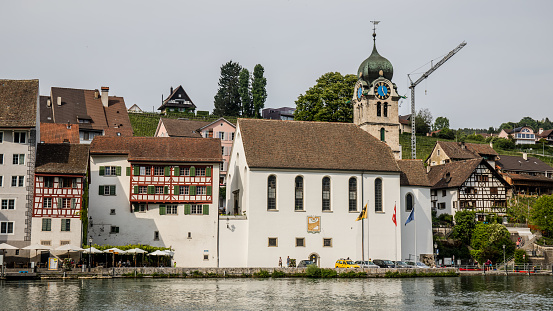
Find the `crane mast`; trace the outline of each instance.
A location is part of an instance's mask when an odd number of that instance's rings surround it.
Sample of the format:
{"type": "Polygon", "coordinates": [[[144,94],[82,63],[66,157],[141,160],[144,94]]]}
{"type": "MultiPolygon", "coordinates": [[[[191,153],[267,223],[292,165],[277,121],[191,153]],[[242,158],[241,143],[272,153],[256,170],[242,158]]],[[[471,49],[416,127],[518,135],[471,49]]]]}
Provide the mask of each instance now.
{"type": "Polygon", "coordinates": [[[432,65],[430,69],[423,74],[420,78],[413,82],[408,73],[408,77],[410,81],[411,97],[411,124],[412,128],[411,135],[411,155],[412,159],[416,159],[416,147],[415,124],[415,87],[421,82],[427,78],[432,73],[442,65],[460,50],[467,44],[464,41],[450,52],[438,62],[434,65],[432,65]]]}

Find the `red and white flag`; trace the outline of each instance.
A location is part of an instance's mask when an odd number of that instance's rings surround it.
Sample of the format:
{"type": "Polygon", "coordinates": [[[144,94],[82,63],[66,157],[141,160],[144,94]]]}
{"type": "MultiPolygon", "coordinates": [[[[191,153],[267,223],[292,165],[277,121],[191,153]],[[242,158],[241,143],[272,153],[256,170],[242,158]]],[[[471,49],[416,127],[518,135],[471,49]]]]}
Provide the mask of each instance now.
{"type": "Polygon", "coordinates": [[[396,214],[396,205],[394,205],[394,212],[392,218],[392,220],[396,227],[397,227],[396,214]]]}

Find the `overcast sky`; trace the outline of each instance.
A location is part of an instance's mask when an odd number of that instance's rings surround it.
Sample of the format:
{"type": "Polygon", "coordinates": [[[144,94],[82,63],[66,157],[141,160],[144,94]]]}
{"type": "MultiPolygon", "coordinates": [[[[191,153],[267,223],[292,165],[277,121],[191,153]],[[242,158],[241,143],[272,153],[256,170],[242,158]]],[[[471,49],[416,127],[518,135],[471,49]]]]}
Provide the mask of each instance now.
{"type": "MultiPolygon", "coordinates": [[[[392,62],[399,93],[409,95],[407,75],[433,59],[438,60],[463,41],[468,42],[465,47],[416,88],[416,107],[429,109],[434,117],[444,116],[450,119],[451,127],[498,127],[502,122],[519,120],[525,116],[553,119],[551,95],[553,83],[553,1],[471,1],[418,0],[392,1],[343,0],[285,1],[242,0],[197,1],[3,1],[0,10],[0,78],[11,79],[40,78],[40,95],[48,95],[51,86],[90,89],[110,86],[110,95],[124,96],[127,108],[135,104],[148,111],[160,106],[162,95],[166,97],[171,87],[182,85],[199,110],[213,110],[213,98],[217,90],[221,65],[232,59],[251,71],[257,63],[264,65],[268,96],[265,107],[295,106],[296,98],[314,84],[316,79],[326,72],[337,71],[343,74],[355,74],[361,62],[370,55],[372,48],[372,19],[381,21],[377,28],[377,47],[380,54],[392,62]]],[[[408,98],[401,103],[400,114],[410,113],[410,103],[408,98]]],[[[429,69],[428,64],[416,73],[429,69]]]]}

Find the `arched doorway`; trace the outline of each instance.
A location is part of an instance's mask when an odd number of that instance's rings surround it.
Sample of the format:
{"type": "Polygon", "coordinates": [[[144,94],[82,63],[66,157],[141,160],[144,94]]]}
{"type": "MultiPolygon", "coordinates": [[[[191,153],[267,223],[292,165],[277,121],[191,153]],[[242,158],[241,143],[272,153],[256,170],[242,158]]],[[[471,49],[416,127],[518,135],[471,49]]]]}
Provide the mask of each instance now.
{"type": "Polygon", "coordinates": [[[320,267],[320,265],[319,261],[320,257],[317,253],[311,253],[308,258],[309,258],[309,260],[313,261],[316,266],[320,267]]]}

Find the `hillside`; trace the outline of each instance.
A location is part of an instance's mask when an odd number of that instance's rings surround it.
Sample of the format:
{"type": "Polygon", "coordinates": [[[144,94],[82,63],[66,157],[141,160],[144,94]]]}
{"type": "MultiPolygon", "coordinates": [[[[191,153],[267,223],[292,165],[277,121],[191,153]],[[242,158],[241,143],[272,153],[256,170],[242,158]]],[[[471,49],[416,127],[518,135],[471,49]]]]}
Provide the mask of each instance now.
{"type": "MultiPolygon", "coordinates": [[[[134,132],[134,136],[154,136],[160,117],[167,118],[178,118],[183,116],[176,114],[175,115],[163,116],[157,113],[129,113],[129,118],[134,132]]],[[[185,118],[192,120],[197,120],[211,122],[220,118],[216,116],[207,116],[203,117],[199,116],[194,116],[186,115],[185,118]]],[[[232,123],[236,124],[237,118],[235,117],[223,117],[227,120],[232,123]]]]}

